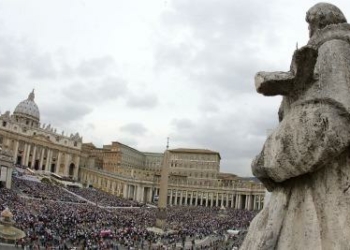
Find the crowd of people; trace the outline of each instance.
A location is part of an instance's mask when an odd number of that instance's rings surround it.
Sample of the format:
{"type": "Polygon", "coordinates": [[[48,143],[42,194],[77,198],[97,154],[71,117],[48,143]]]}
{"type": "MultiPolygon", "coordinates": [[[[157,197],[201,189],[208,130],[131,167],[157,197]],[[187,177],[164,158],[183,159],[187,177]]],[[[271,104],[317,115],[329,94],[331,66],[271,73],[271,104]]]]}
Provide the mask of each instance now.
{"type": "Polygon", "coordinates": [[[190,242],[193,249],[226,249],[218,247],[225,243],[228,250],[240,245],[244,237],[243,233],[231,236],[227,240],[222,238],[228,229],[238,229],[244,232],[248,227],[250,222],[257,213],[253,211],[227,209],[223,215],[218,207],[196,207],[180,206],[170,207],[167,211],[167,233],[161,235],[149,229],[156,223],[157,208],[145,207],[123,208],[130,201],[119,198],[115,204],[106,201],[112,201],[110,195],[100,191],[88,189],[75,190],[69,189],[75,193],[93,201],[84,203],[78,197],[71,194],[61,187],[43,183],[29,181],[14,177],[12,190],[2,188],[0,192],[0,209],[7,207],[14,213],[15,226],[26,232],[26,238],[16,243],[23,246],[28,245],[30,249],[48,249],[53,246],[60,247],[60,249],[69,249],[74,246],[83,249],[130,249],[135,246],[141,249],[159,249],[163,245],[169,247],[166,249],[174,249],[185,241],[190,242]],[[97,206],[96,201],[102,201],[109,205],[114,204],[122,208],[108,208],[97,206]],[[210,239],[196,248],[195,242],[201,239],[210,239]],[[35,199],[30,198],[34,194],[35,199]]]}
{"type": "Polygon", "coordinates": [[[143,205],[135,201],[131,200],[124,199],[116,196],[96,189],[90,188],[84,188],[84,189],[77,187],[68,187],[68,190],[98,205],[110,207],[139,207],[143,205]]]}
{"type": "Polygon", "coordinates": [[[86,201],[75,196],[63,190],[61,187],[48,183],[30,180],[19,178],[13,178],[13,182],[12,184],[13,188],[17,193],[25,195],[29,197],[34,198],[46,200],[50,200],[68,202],[85,203],[86,201]]]}

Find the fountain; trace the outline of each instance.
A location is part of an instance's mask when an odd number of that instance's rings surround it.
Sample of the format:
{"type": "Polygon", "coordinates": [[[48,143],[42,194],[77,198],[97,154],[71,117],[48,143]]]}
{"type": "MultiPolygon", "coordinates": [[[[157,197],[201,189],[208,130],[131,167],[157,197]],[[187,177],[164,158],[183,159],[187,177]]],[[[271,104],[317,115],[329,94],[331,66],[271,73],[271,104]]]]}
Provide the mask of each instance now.
{"type": "Polygon", "coordinates": [[[13,241],[20,239],[25,237],[25,233],[21,230],[13,226],[14,224],[13,215],[10,210],[7,208],[1,212],[0,223],[0,238],[4,239],[6,242],[13,241]]]}

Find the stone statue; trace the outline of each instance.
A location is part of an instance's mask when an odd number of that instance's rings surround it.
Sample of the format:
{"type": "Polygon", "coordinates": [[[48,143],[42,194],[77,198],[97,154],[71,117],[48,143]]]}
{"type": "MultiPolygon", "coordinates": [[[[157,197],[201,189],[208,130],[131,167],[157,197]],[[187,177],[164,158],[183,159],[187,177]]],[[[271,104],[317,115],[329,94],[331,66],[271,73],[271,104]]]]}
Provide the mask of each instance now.
{"type": "Polygon", "coordinates": [[[259,72],[254,79],[258,92],[268,96],[281,94],[283,98],[279,113],[280,123],[267,139],[261,152],[252,163],[253,174],[260,180],[271,193],[270,201],[251,223],[249,231],[240,250],[273,250],[307,249],[337,250],[350,249],[350,133],[350,27],[343,14],[336,6],[325,3],[318,3],[307,12],[306,20],[309,24],[310,39],[307,45],[295,51],[289,72],[259,72]]]}

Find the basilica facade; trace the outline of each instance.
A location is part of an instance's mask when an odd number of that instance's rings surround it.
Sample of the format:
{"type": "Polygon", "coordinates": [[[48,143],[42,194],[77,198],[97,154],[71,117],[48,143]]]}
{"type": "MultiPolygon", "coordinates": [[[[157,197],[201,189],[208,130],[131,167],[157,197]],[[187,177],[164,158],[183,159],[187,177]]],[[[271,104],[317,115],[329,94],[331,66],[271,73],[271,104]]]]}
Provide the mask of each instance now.
{"type": "Polygon", "coordinates": [[[0,145],[3,150],[11,151],[13,156],[13,163],[19,166],[27,167],[39,173],[53,173],[77,180],[81,155],[82,139],[78,134],[68,136],[63,133],[59,134],[56,129],[52,128],[50,124],[46,125],[40,123],[40,114],[39,109],[35,101],[35,95],[34,90],[27,96],[29,97],[19,103],[12,114],[8,111],[0,115],[0,145]]]}

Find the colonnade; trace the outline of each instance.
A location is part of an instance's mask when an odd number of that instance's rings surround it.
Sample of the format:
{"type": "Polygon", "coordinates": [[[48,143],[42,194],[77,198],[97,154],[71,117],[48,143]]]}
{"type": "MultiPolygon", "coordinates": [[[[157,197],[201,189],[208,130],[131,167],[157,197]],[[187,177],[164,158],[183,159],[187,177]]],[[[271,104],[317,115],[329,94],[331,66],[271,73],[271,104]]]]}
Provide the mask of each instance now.
{"type": "MultiPolygon", "coordinates": [[[[167,204],[171,206],[187,206],[226,207],[238,209],[259,210],[263,208],[264,202],[265,189],[260,189],[256,190],[252,189],[225,189],[218,187],[217,189],[207,190],[194,189],[190,186],[180,188],[175,188],[169,185],[168,191],[167,204]]],[[[128,199],[132,199],[142,203],[151,202],[153,198],[159,196],[159,186],[151,182],[139,180],[131,178],[127,178],[102,172],[98,172],[90,169],[81,168],[80,180],[84,183],[93,185],[93,187],[128,199]]]]}
{"type": "Polygon", "coordinates": [[[223,206],[237,209],[258,210],[262,209],[264,200],[264,194],[262,193],[242,192],[238,192],[235,190],[222,190],[200,191],[185,190],[169,189],[168,194],[167,204],[171,206],[173,205],[186,206],[198,206],[215,207],[219,207],[223,206]]]}

